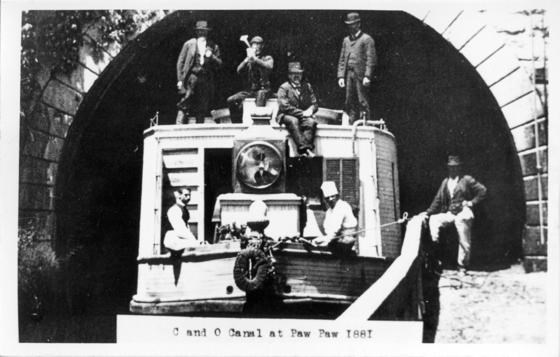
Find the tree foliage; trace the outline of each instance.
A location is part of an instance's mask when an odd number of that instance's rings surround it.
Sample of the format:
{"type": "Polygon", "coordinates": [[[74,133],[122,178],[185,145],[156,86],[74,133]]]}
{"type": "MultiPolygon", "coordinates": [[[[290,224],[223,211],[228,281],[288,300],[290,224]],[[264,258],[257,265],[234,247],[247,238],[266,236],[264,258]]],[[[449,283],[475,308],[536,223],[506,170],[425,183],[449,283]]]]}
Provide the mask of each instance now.
{"type": "Polygon", "coordinates": [[[164,15],[166,11],[109,10],[81,11],[72,11],[30,11],[24,12],[22,17],[21,76],[21,87],[22,101],[29,100],[38,88],[37,76],[41,70],[49,70],[53,73],[68,74],[75,70],[80,58],[80,50],[85,47],[89,49],[92,56],[98,62],[103,56],[103,52],[110,46],[116,43],[124,45],[164,15]],[[95,37],[90,35],[95,32],[95,37]]]}

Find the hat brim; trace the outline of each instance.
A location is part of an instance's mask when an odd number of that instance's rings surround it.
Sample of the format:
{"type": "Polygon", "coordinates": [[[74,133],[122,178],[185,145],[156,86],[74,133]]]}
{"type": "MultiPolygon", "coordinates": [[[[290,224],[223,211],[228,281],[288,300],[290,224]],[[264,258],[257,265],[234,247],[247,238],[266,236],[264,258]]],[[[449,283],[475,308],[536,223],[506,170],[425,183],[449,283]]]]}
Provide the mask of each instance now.
{"type": "Polygon", "coordinates": [[[195,30],[206,30],[208,31],[213,30],[209,27],[195,27],[195,30]]]}
{"type": "Polygon", "coordinates": [[[304,72],[304,70],[289,70],[288,73],[291,74],[300,74],[304,72]]]}
{"type": "Polygon", "coordinates": [[[450,167],[456,166],[460,166],[463,164],[461,163],[448,163],[447,166],[452,166],[450,167]]]}
{"type": "Polygon", "coordinates": [[[348,20],[343,21],[346,22],[344,23],[348,25],[356,23],[362,21],[359,19],[355,19],[357,20],[353,20],[347,21],[348,20]]]}

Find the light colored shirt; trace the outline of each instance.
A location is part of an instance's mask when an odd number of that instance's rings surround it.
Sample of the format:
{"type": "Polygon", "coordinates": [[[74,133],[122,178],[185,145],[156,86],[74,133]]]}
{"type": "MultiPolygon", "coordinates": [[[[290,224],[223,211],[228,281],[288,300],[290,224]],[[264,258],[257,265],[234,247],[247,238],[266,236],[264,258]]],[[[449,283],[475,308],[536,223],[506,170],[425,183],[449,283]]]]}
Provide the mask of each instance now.
{"type": "Polygon", "coordinates": [[[176,204],[169,208],[167,212],[167,217],[172,227],[174,232],[178,237],[188,239],[193,238],[191,239],[196,239],[190,230],[187,224],[189,222],[184,222],[182,217],[183,213],[181,208],[176,204]]]}
{"type": "Polygon", "coordinates": [[[457,185],[459,177],[458,176],[454,178],[448,178],[447,187],[449,191],[450,197],[453,197],[453,193],[457,185]]]}
{"type": "Polygon", "coordinates": [[[200,65],[202,66],[204,63],[206,49],[207,41],[205,37],[200,37],[198,38],[197,39],[197,43],[198,51],[200,58],[200,65]]]}
{"type": "Polygon", "coordinates": [[[324,223],[324,230],[327,237],[331,239],[337,235],[338,235],[340,231],[344,229],[353,228],[357,227],[357,220],[354,215],[351,207],[348,203],[344,201],[339,199],[335,205],[334,208],[330,208],[326,211],[324,223]]]}

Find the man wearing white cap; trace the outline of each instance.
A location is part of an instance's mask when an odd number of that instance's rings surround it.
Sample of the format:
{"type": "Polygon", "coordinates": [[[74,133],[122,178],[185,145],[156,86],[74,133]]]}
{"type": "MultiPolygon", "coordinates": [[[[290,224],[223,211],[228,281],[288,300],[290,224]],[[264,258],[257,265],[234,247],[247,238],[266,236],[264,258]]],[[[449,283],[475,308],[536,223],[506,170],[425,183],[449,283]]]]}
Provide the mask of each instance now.
{"type": "Polygon", "coordinates": [[[165,229],[168,229],[164,238],[164,246],[173,251],[180,251],[190,247],[194,247],[200,245],[199,240],[193,235],[188,226],[188,223],[190,216],[187,206],[191,196],[191,190],[187,187],[179,187],[174,192],[175,200],[175,204],[168,209],[167,213],[168,223],[169,223],[165,229]]]}
{"type": "Polygon", "coordinates": [[[356,232],[357,220],[353,214],[352,207],[346,202],[341,200],[335,182],[331,181],[324,181],[321,188],[324,198],[328,208],[326,212],[323,226],[324,228],[325,236],[316,238],[313,242],[319,246],[325,246],[332,242],[331,241],[340,239],[344,243],[353,243],[352,233],[356,232]]]}

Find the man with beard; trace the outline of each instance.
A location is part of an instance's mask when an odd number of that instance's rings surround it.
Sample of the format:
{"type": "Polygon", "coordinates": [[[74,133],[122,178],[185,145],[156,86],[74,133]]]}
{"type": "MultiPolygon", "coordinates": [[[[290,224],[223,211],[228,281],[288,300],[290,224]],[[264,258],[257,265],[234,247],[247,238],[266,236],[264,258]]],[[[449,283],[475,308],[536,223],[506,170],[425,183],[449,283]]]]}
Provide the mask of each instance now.
{"type": "Polygon", "coordinates": [[[278,123],[285,125],[295,143],[299,154],[305,156],[313,156],[315,134],[317,123],[313,116],[317,112],[318,108],[317,100],[311,85],[307,82],[302,81],[303,71],[300,62],[291,62],[288,66],[288,81],[282,84],[279,88],[277,96],[279,108],[277,118],[278,123]]]}
{"type": "Polygon", "coordinates": [[[194,114],[197,123],[202,123],[209,110],[210,103],[214,95],[214,73],[216,68],[222,65],[222,62],[218,45],[207,39],[209,28],[206,21],[197,21],[195,29],[197,38],[192,38],[184,43],[177,62],[177,89],[182,97],[177,104],[178,112],[176,120],[176,124],[184,124],[187,114],[194,114]]]}

